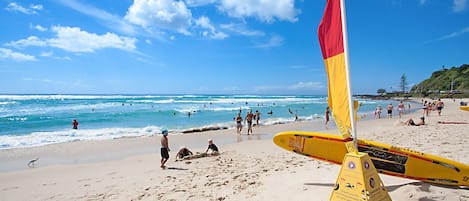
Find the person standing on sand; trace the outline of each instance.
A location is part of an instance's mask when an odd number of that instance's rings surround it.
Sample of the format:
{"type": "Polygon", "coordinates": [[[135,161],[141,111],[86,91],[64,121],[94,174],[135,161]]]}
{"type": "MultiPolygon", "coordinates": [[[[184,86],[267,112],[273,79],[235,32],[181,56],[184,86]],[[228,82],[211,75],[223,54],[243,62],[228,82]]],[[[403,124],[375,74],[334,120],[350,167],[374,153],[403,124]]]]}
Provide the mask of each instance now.
{"type": "Polygon", "coordinates": [[[388,118],[392,118],[393,106],[391,102],[387,107],[387,112],[388,118]]]}
{"type": "Polygon", "coordinates": [[[256,126],[260,126],[259,123],[261,113],[257,110],[256,111],[255,116],[256,122],[256,126]]]}
{"type": "Polygon", "coordinates": [[[381,105],[378,105],[375,112],[375,118],[378,117],[376,118],[380,119],[380,116],[382,112],[382,108],[381,105]]]}
{"type": "Polygon", "coordinates": [[[400,101],[400,103],[398,105],[399,118],[401,118],[403,113],[405,109],[405,107],[402,101],[400,101]]]}
{"type": "Polygon", "coordinates": [[[72,123],[73,129],[78,129],[78,122],[75,118],[72,123]]]}
{"type": "Polygon", "coordinates": [[[242,128],[242,122],[243,120],[241,116],[241,113],[238,113],[237,117],[235,119],[237,127],[237,133],[240,134],[241,134],[242,128]]]}
{"type": "Polygon", "coordinates": [[[325,116],[325,124],[326,130],[328,127],[327,126],[330,119],[330,108],[328,107],[326,107],[325,116]]]}
{"type": "Polygon", "coordinates": [[[169,158],[169,154],[170,150],[169,148],[168,137],[167,139],[168,132],[167,130],[163,130],[162,133],[163,136],[161,138],[161,166],[159,166],[163,169],[167,168],[166,167],[165,164],[169,158]]]}
{"type": "Polygon", "coordinates": [[[438,111],[438,116],[441,116],[441,112],[444,106],[444,103],[440,100],[442,99],[438,99],[438,102],[436,103],[437,113],[438,111]]]}
{"type": "Polygon", "coordinates": [[[245,122],[247,121],[248,126],[247,135],[253,134],[252,133],[252,122],[254,115],[252,112],[252,110],[250,110],[246,116],[245,118],[245,122]]]}

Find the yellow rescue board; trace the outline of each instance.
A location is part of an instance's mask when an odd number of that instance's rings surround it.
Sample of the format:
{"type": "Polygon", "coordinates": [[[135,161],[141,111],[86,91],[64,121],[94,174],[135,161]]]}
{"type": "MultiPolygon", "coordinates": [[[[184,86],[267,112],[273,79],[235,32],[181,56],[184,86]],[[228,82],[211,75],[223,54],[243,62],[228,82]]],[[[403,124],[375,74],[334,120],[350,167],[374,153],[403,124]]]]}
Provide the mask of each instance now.
{"type": "MultiPolygon", "coordinates": [[[[455,186],[469,186],[469,166],[461,163],[433,155],[372,141],[358,139],[358,143],[360,152],[368,153],[374,165],[379,173],[422,181],[432,183],[455,186]]],[[[341,164],[347,150],[344,143],[352,141],[352,139],[330,134],[325,134],[313,132],[297,131],[289,131],[276,134],[273,139],[275,144],[289,151],[317,159],[337,164],[341,164]]]]}
{"type": "Polygon", "coordinates": [[[461,106],[458,108],[465,111],[469,111],[469,106],[461,106]]]}

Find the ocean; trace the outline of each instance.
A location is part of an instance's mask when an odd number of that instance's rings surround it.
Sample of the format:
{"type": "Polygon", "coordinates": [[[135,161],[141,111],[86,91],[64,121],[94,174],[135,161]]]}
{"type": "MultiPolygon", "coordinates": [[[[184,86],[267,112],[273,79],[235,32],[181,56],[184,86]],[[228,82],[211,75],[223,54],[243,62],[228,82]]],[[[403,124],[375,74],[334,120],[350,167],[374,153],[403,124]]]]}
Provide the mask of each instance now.
{"type": "MultiPolygon", "coordinates": [[[[324,121],[324,112],[327,105],[327,96],[276,96],[254,95],[0,95],[0,149],[20,148],[83,140],[98,140],[155,135],[166,129],[172,132],[182,132],[206,128],[235,128],[234,118],[241,109],[243,119],[250,109],[254,112],[258,110],[261,114],[260,125],[268,125],[294,122],[296,113],[301,121],[324,121]],[[72,122],[75,118],[79,122],[78,129],[72,129],[72,122]]],[[[393,101],[369,100],[359,100],[361,106],[359,110],[359,115],[372,114],[378,104],[385,106],[391,102],[396,106],[397,102],[393,101]]]]}

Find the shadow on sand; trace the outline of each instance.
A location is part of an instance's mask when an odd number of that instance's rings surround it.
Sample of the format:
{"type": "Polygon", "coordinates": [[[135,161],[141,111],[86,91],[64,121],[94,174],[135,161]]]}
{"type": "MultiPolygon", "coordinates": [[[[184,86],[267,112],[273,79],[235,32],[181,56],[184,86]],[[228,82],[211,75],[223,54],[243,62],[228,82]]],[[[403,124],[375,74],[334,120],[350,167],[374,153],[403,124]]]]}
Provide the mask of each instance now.
{"type": "Polygon", "coordinates": [[[184,168],[172,167],[168,167],[165,169],[172,170],[188,170],[190,169],[184,168]]]}

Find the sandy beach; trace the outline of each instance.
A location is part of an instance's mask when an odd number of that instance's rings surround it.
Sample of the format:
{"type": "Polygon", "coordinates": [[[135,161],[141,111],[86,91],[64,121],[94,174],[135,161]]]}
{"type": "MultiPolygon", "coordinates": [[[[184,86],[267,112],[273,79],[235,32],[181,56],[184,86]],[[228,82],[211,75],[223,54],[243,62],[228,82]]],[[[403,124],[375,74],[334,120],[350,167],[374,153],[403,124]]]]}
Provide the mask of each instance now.
{"type": "MultiPolygon", "coordinates": [[[[126,138],[100,141],[83,141],[20,149],[0,150],[0,200],[236,200],[328,200],[341,166],[319,161],[286,151],[276,146],[272,141],[272,136],[278,132],[292,130],[315,131],[326,133],[339,134],[333,127],[325,131],[323,122],[296,122],[296,123],[254,127],[254,135],[247,136],[245,127],[242,136],[237,135],[235,129],[230,129],[187,134],[170,133],[169,140],[171,151],[167,170],[160,169],[160,135],[149,137],[126,138]],[[205,152],[207,145],[207,139],[213,139],[220,149],[221,155],[175,162],[175,154],[180,146],[186,146],[195,152],[205,152]],[[28,161],[39,158],[32,169],[27,166],[28,161]]],[[[444,99],[445,107],[440,117],[435,110],[426,119],[427,126],[406,126],[401,123],[409,118],[418,119],[422,114],[421,110],[405,114],[400,120],[396,109],[392,119],[385,118],[359,121],[357,127],[359,138],[377,141],[451,159],[462,163],[469,164],[469,113],[458,109],[460,100],[444,99]],[[468,124],[440,124],[439,121],[468,123],[468,124]]],[[[447,200],[462,201],[469,200],[469,189],[440,186],[380,174],[380,176],[393,200],[447,200]]],[[[419,104],[413,103],[411,108],[419,108],[419,104]]]]}

